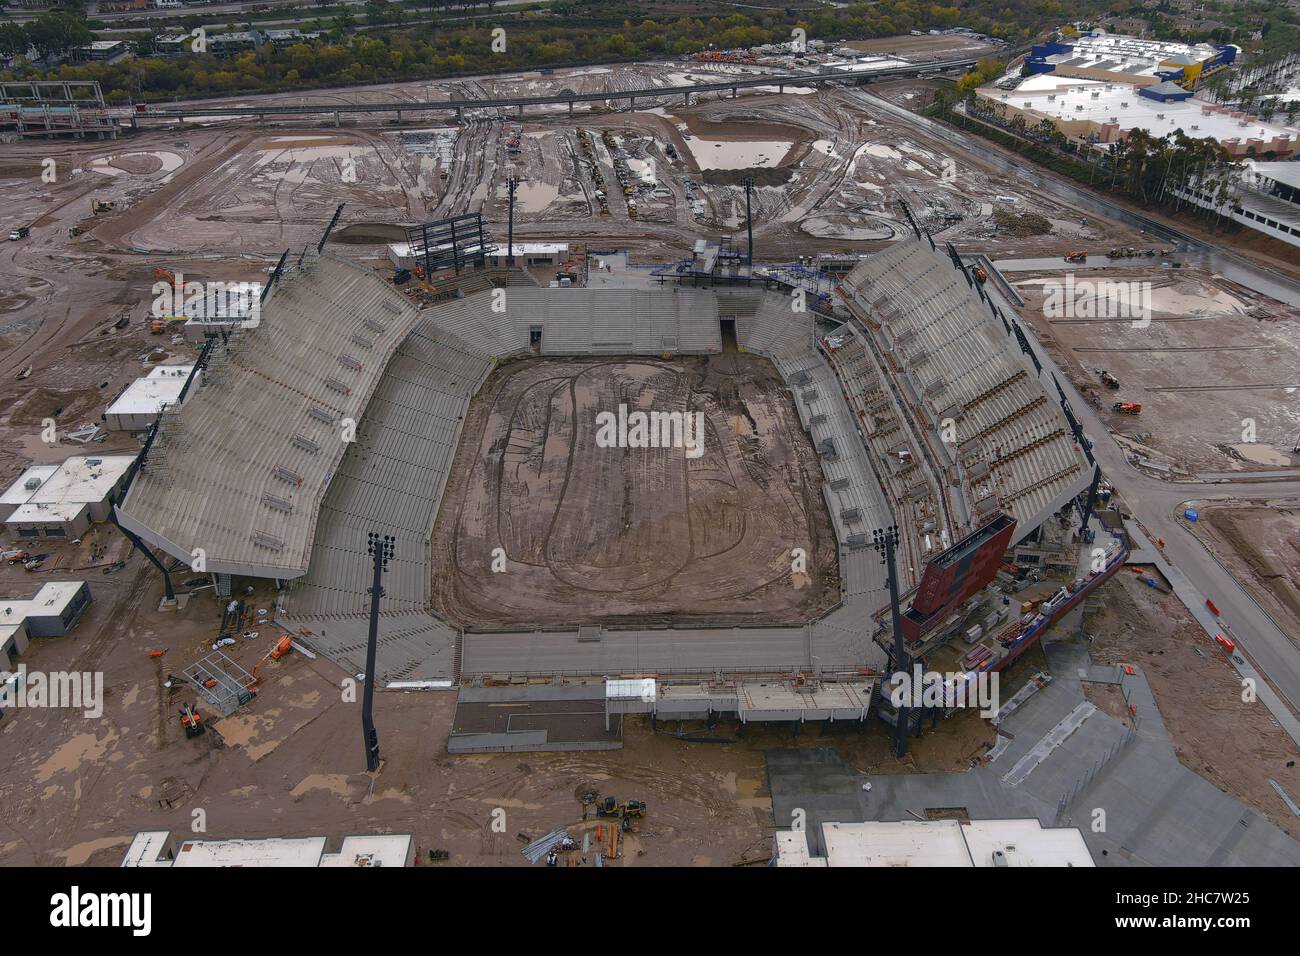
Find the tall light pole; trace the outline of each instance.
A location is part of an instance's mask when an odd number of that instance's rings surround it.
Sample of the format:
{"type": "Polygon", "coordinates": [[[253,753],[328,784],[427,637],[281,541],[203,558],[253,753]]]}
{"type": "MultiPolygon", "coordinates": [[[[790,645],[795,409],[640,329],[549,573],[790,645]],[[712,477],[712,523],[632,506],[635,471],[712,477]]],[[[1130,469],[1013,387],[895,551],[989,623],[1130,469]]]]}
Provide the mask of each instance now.
{"type": "Polygon", "coordinates": [[[384,594],[381,579],[389,561],[394,555],[394,537],[371,532],[368,535],[368,553],[373,559],[373,572],[372,585],[369,591],[371,600],[362,719],[364,740],[368,773],[375,773],[379,768],[380,761],[378,737],[373,718],[373,692],[376,676],[377,641],[380,600],[384,594]]]}
{"type": "Polygon", "coordinates": [[[754,179],[752,175],[747,175],[744,180],[746,209],[747,243],[747,285],[752,279],[753,247],[753,236],[751,206],[751,196],[754,185],[754,179]]]}
{"type": "MultiPolygon", "coordinates": [[[[899,591],[896,571],[895,552],[898,540],[898,528],[893,525],[873,531],[873,546],[882,557],[882,561],[886,566],[894,644],[891,663],[895,674],[906,673],[910,667],[901,626],[901,617],[899,605],[899,591]]],[[[910,708],[905,703],[897,708],[895,727],[895,756],[900,759],[907,755],[908,724],[910,717],[910,708]]],[[[912,694],[917,690],[912,688],[912,694]]]]}
{"type": "Polygon", "coordinates": [[[508,256],[507,261],[510,266],[514,266],[513,239],[513,231],[516,193],[518,182],[516,175],[512,172],[507,179],[508,195],[508,256]]]}

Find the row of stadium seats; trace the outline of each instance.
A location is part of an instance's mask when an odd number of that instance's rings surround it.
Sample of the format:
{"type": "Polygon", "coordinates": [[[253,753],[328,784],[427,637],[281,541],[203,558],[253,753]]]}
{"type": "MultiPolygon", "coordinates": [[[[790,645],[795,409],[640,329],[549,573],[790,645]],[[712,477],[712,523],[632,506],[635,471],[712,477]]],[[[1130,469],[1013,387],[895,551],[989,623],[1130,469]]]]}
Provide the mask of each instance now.
{"type": "Polygon", "coordinates": [[[306,568],[315,513],[346,448],[343,436],[348,420],[358,421],[392,352],[416,325],[417,313],[376,274],[333,257],[312,255],[287,270],[264,306],[264,320],[214,348],[203,383],[179,411],[164,415],[148,460],[122,507],[123,519],[151,539],[185,551],[201,548],[209,568],[228,568],[288,577],[306,568]]]}
{"type": "Polygon", "coordinates": [[[947,256],[921,241],[905,241],[863,261],[845,278],[844,291],[863,319],[880,327],[879,336],[893,351],[923,404],[930,421],[921,425],[938,432],[945,416],[953,417],[961,461],[968,474],[979,472],[981,464],[992,470],[969,490],[973,502],[989,490],[995,491],[1002,506],[1022,522],[1036,521],[1087,472],[1085,460],[1070,436],[1063,414],[1019,355],[1015,345],[947,256]]]}

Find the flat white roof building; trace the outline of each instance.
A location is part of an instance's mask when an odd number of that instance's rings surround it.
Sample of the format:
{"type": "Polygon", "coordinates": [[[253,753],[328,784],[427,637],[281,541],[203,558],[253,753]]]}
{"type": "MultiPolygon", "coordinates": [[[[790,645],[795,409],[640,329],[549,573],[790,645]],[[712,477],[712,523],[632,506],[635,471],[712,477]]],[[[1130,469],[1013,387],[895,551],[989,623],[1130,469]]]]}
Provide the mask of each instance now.
{"type": "Polygon", "coordinates": [[[0,496],[0,520],[7,520],[17,508],[27,503],[38,488],[46,482],[58,469],[60,465],[31,465],[0,496]]]}
{"type": "Polygon", "coordinates": [[[968,821],[949,820],[845,823],[823,823],[821,832],[826,855],[820,858],[810,854],[805,830],[778,831],[775,840],[775,866],[884,867],[1073,867],[1091,867],[1096,865],[1078,828],[1043,828],[1037,819],[968,821]]]}
{"type": "Polygon", "coordinates": [[[121,863],[123,867],[401,867],[412,865],[414,848],[410,834],[386,834],[346,836],[338,853],[326,853],[327,837],[199,840],[186,839],[180,842],[173,856],[170,846],[170,831],[144,831],[136,834],[121,863]]]}
{"type": "Polygon", "coordinates": [[[1233,157],[1242,157],[1252,150],[1261,158],[1270,151],[1281,159],[1294,154],[1300,138],[1300,129],[1273,122],[1192,97],[1162,100],[1143,95],[1131,84],[1072,79],[1054,84],[1051,74],[1025,82],[1019,89],[1007,91],[986,86],[977,92],[985,102],[1003,107],[1010,114],[1017,112],[1023,114],[1030,129],[1044,118],[1053,122],[1065,135],[1081,141],[1107,145],[1124,138],[1132,129],[1142,129],[1157,139],[1180,130],[1191,139],[1213,138],[1233,157]]]}
{"type": "Polygon", "coordinates": [[[33,466],[27,469],[5,493],[6,526],[21,537],[75,537],[84,532],[92,521],[103,521],[109,518],[109,498],[119,491],[135,458],[131,455],[71,456],[51,471],[49,465],[33,466]],[[31,490],[28,486],[33,479],[40,479],[39,485],[31,490]],[[21,501],[22,493],[27,493],[26,499],[21,501]]]}
{"type": "Polygon", "coordinates": [[[63,636],[72,628],[92,598],[86,581],[46,582],[31,599],[0,599],[0,653],[10,665],[12,656],[24,653],[32,637],[63,636]]]}
{"type": "Polygon", "coordinates": [[[184,365],[168,365],[155,367],[145,376],[135,380],[107,407],[105,418],[109,430],[138,431],[148,428],[157,418],[164,406],[178,402],[182,391],[194,368],[194,364],[184,365]]]}

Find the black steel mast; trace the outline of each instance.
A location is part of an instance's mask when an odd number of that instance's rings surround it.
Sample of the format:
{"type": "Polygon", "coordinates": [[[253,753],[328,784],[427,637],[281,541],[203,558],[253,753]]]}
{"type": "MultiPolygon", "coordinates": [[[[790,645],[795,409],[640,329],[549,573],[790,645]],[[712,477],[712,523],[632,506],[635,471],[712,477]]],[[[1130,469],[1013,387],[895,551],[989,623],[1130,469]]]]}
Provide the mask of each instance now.
{"type": "MultiPolygon", "coordinates": [[[[899,591],[896,570],[895,551],[898,540],[898,531],[896,525],[873,531],[873,543],[886,566],[894,644],[892,657],[893,675],[907,674],[911,663],[907,655],[901,626],[901,616],[899,602],[899,591]]],[[[905,704],[897,708],[895,728],[895,756],[900,759],[907,755],[908,722],[910,718],[910,708],[905,704]]],[[[912,687],[908,696],[916,694],[919,689],[912,687]]]]}
{"type": "Polygon", "coordinates": [[[373,559],[373,572],[372,585],[369,590],[371,602],[362,715],[363,732],[366,754],[367,770],[372,773],[378,770],[380,761],[378,737],[373,718],[373,690],[376,678],[376,663],[380,600],[384,594],[381,579],[394,552],[394,540],[392,536],[370,532],[368,536],[368,553],[373,559]]]}

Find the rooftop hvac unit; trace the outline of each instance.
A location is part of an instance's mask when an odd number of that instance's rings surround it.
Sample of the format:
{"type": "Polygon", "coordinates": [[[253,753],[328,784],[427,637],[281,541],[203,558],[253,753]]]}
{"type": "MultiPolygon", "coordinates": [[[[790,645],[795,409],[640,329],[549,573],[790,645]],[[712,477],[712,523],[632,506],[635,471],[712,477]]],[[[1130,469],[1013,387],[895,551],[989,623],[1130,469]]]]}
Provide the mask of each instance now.
{"type": "Polygon", "coordinates": [[[1109,118],[1109,122],[1114,123],[1118,123],[1118,118],[1117,116],[1113,116],[1109,118]]]}
{"type": "Polygon", "coordinates": [[[1076,111],[1083,111],[1084,108],[1082,104],[1080,104],[1075,107],[1076,111]]]}
{"type": "Polygon", "coordinates": [[[28,491],[33,491],[40,487],[43,480],[37,477],[31,477],[24,484],[24,489],[28,491]]]}
{"type": "Polygon", "coordinates": [[[1194,124],[1189,128],[1193,131],[1199,130],[1199,125],[1194,124]]]}
{"type": "Polygon", "coordinates": [[[1156,119],[1160,120],[1164,120],[1166,118],[1164,113],[1159,113],[1157,114],[1156,115],[1156,119]]]}
{"type": "Polygon", "coordinates": [[[1096,99],[1100,98],[1100,91],[1093,91],[1091,94],[1091,98],[1096,99]]]}
{"type": "Polygon", "coordinates": [[[1122,109],[1126,109],[1129,107],[1129,103],[1126,101],[1122,101],[1121,103],[1121,107],[1122,109]]]}

